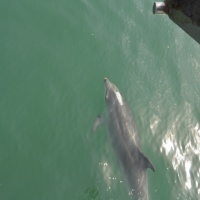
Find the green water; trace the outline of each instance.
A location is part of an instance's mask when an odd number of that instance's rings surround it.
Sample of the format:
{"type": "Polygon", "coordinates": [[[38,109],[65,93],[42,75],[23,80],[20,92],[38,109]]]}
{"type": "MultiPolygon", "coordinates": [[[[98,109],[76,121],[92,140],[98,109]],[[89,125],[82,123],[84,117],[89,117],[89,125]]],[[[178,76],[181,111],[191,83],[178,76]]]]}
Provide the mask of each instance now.
{"type": "Polygon", "coordinates": [[[156,172],[148,170],[149,194],[150,200],[190,200],[196,200],[200,198],[200,155],[200,50],[200,46],[177,26],[166,16],[153,16],[152,11],[153,1],[85,0],[74,1],[66,0],[50,1],[39,0],[13,0],[9,1],[1,0],[0,5],[0,200],[93,200],[112,200],[130,199],[120,170],[111,146],[105,125],[99,128],[96,133],[91,132],[96,115],[105,111],[103,77],[107,77],[118,86],[133,111],[137,125],[141,145],[144,152],[154,164],[156,172]]]}

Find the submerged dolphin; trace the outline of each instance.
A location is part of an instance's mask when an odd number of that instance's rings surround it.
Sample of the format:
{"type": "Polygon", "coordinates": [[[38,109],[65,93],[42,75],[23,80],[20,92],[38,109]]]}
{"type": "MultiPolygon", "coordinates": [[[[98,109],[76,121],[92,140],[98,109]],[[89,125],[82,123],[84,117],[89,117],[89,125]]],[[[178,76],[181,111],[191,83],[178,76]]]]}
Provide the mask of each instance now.
{"type": "Polygon", "coordinates": [[[154,167],[152,163],[148,159],[141,151],[139,143],[137,134],[135,129],[134,120],[131,111],[128,107],[121,94],[118,88],[106,78],[104,80],[106,89],[105,100],[107,105],[109,118],[108,121],[109,132],[112,144],[120,163],[127,180],[130,186],[131,191],[131,195],[134,200],[148,200],[148,187],[146,171],[147,168],[151,168],[155,172],[154,167]]]}

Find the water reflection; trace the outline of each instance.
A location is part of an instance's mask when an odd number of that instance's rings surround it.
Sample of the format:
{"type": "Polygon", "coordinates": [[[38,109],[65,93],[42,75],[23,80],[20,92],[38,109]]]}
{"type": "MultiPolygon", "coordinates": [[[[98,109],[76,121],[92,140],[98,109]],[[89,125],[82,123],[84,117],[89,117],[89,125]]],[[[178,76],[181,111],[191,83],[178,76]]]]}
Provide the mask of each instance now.
{"type": "Polygon", "coordinates": [[[169,124],[166,132],[162,140],[162,144],[160,149],[162,153],[164,153],[172,165],[173,169],[177,172],[177,177],[178,181],[177,181],[180,185],[183,192],[183,196],[191,197],[193,199],[198,199],[200,196],[200,184],[199,180],[200,176],[200,167],[199,169],[200,163],[200,125],[195,118],[190,106],[186,105],[186,107],[184,115],[176,117],[178,118],[169,124]]]}

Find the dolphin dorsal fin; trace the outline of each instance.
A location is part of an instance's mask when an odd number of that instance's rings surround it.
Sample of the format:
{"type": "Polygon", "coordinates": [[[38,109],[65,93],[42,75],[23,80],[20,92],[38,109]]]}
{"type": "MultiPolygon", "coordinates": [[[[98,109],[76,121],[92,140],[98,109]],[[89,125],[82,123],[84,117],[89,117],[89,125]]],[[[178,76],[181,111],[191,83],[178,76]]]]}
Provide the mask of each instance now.
{"type": "Polygon", "coordinates": [[[155,169],[151,161],[141,152],[141,155],[143,160],[143,164],[145,169],[150,168],[154,173],[155,171],[155,169]]]}

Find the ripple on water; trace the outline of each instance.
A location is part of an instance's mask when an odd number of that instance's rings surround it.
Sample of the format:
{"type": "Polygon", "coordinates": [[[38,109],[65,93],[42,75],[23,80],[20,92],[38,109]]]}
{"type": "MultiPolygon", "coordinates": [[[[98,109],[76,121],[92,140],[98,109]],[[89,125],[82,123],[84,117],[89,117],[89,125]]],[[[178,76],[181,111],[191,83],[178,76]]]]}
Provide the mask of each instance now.
{"type": "Polygon", "coordinates": [[[177,174],[177,180],[174,181],[180,184],[180,191],[183,193],[179,195],[189,198],[196,199],[200,198],[200,185],[199,181],[200,175],[200,168],[199,170],[200,162],[200,125],[198,121],[194,116],[192,109],[190,105],[186,103],[185,106],[184,113],[179,114],[176,119],[171,121],[162,139],[162,144],[160,149],[166,156],[168,160],[171,164],[174,170],[177,174]]]}

